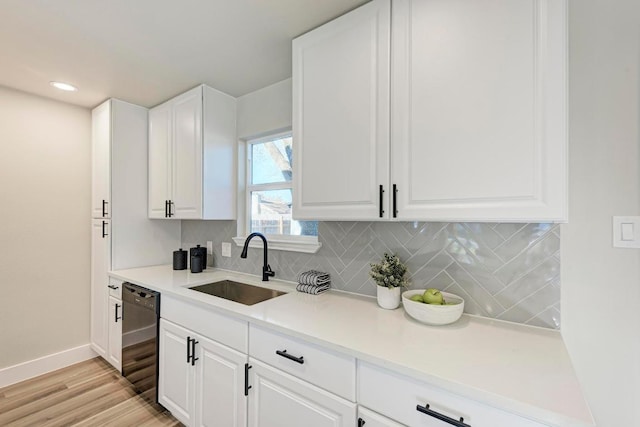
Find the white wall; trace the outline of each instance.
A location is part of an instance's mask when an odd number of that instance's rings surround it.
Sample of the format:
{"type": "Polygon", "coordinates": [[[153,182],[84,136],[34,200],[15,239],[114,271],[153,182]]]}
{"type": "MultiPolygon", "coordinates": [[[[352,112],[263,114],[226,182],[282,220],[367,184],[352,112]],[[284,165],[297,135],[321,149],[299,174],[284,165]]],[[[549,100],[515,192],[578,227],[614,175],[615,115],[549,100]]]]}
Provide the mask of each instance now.
{"type": "Polygon", "coordinates": [[[237,138],[244,139],[258,137],[266,133],[290,129],[292,124],[292,83],[291,79],[287,79],[280,82],[245,95],[237,99],[237,138]]]}
{"type": "Polygon", "coordinates": [[[91,122],[89,110],[53,101],[0,87],[0,368],[13,365],[84,344],[89,343],[90,217],[90,130],[91,122]]]}
{"type": "Polygon", "coordinates": [[[640,152],[639,148],[640,96],[640,2],[636,0],[571,0],[570,5],[570,214],[569,223],[562,226],[562,332],[587,398],[599,427],[640,426],[640,249],[613,249],[611,217],[615,215],[640,215],[640,152]]]}

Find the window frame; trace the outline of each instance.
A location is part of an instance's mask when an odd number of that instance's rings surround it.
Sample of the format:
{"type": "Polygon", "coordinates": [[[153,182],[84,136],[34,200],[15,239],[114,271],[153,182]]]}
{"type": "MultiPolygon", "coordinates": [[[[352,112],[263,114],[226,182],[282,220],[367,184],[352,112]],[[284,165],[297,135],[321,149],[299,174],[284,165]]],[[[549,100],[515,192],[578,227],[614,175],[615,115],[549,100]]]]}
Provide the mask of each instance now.
{"type": "MultiPolygon", "coordinates": [[[[243,246],[250,229],[252,200],[251,195],[252,191],[276,190],[289,189],[293,192],[293,181],[285,182],[261,184],[252,184],[252,162],[251,153],[253,145],[264,143],[292,136],[292,130],[273,132],[257,137],[242,140],[239,149],[239,163],[238,196],[239,205],[237,223],[237,237],[232,238],[237,246],[243,246]]],[[[316,253],[322,246],[317,236],[305,236],[277,234],[264,234],[268,241],[269,249],[309,253],[316,253]]],[[[263,247],[262,239],[252,239],[249,247],[263,247]]]]}

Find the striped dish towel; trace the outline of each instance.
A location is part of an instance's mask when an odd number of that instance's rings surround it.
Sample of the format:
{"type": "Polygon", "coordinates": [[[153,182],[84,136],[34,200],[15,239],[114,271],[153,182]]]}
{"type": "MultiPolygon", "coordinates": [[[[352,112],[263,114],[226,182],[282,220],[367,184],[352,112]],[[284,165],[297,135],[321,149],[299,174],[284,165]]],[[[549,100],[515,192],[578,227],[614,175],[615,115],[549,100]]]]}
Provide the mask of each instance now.
{"type": "Polygon", "coordinates": [[[316,295],[326,291],[329,289],[331,284],[330,279],[330,274],[314,270],[310,270],[299,274],[298,279],[298,284],[296,288],[297,291],[316,295]]]}
{"type": "Polygon", "coordinates": [[[298,275],[298,283],[308,285],[323,285],[326,283],[330,283],[330,276],[328,273],[322,272],[315,270],[309,270],[298,275]]]}

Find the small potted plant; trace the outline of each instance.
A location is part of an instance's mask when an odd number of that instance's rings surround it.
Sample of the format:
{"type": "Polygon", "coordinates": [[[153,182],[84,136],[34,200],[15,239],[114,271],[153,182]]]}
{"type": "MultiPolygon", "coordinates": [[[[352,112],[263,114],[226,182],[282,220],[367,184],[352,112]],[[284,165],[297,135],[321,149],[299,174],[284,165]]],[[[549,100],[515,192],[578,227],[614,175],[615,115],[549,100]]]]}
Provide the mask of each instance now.
{"type": "Polygon", "coordinates": [[[370,276],[375,282],[377,286],[377,300],[380,307],[387,309],[395,309],[400,305],[401,287],[405,287],[408,283],[408,279],[406,278],[407,268],[400,260],[397,255],[392,255],[385,253],[382,261],[377,264],[371,264],[370,276]]]}

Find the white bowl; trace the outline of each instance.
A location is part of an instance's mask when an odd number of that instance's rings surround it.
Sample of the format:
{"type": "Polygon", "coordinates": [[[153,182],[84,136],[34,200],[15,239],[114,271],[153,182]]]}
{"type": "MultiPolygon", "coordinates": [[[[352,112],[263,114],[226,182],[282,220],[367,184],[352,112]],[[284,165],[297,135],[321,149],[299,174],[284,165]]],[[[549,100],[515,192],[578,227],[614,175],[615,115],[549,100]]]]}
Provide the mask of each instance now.
{"type": "Polygon", "coordinates": [[[457,304],[451,305],[439,305],[422,303],[410,300],[411,296],[424,294],[425,289],[405,291],[402,296],[403,307],[408,314],[415,319],[423,323],[430,325],[444,325],[452,323],[458,320],[462,315],[464,308],[464,300],[460,297],[454,294],[442,292],[445,302],[457,302],[457,304]]]}

